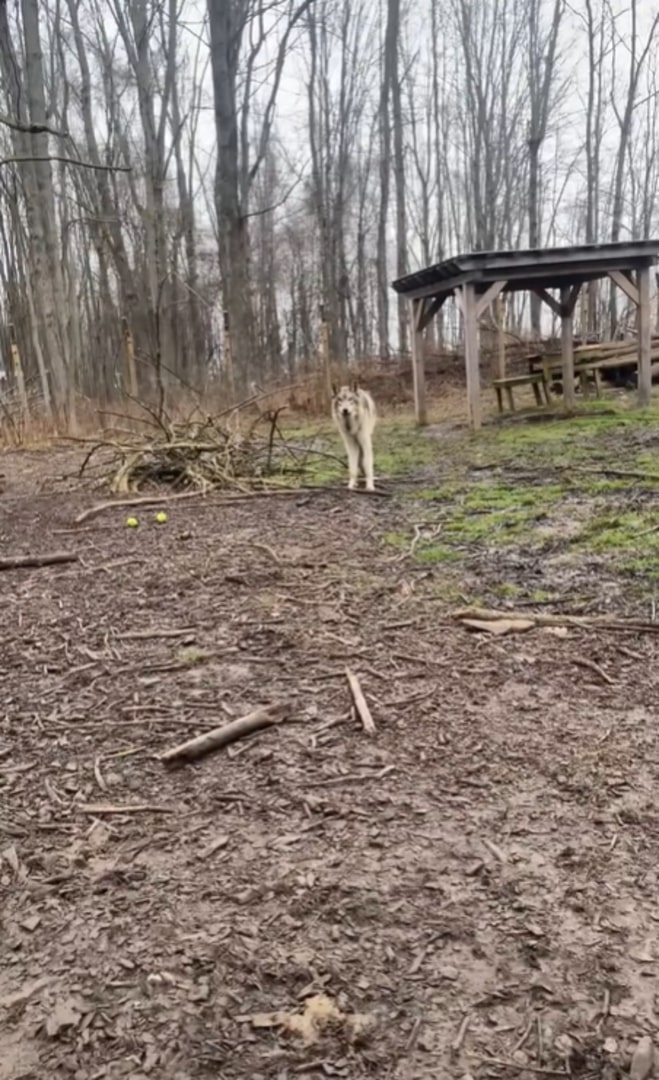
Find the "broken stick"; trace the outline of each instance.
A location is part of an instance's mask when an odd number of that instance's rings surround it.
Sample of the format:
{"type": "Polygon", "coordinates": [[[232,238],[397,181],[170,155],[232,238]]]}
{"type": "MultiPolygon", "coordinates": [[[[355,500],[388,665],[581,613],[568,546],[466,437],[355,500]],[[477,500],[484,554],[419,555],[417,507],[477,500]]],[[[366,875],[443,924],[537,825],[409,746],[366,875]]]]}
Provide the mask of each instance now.
{"type": "Polygon", "coordinates": [[[283,720],[290,707],[288,703],[276,703],[258,709],[221,727],[216,728],[176,746],[160,755],[160,760],[163,764],[170,765],[195,760],[207,754],[224,747],[246,736],[268,727],[272,726],[283,720]]]}
{"type": "Polygon", "coordinates": [[[196,490],[166,495],[150,496],[139,496],[119,500],[115,499],[97,504],[82,511],[74,520],[74,524],[78,525],[89,519],[97,516],[107,510],[113,510],[119,508],[156,505],[195,497],[203,497],[203,492],[196,490]]]}
{"type": "Polygon", "coordinates": [[[357,714],[362,724],[364,731],[368,734],[373,736],[376,732],[376,727],[374,722],[357,677],[350,669],[346,667],[345,671],[354,705],[357,714]]]}
{"type": "Polygon", "coordinates": [[[537,627],[569,626],[589,630],[659,633],[659,622],[650,622],[645,620],[620,618],[603,615],[585,616],[565,615],[531,612],[503,611],[475,608],[468,608],[454,611],[451,617],[467,626],[474,621],[484,622],[501,621],[531,623],[537,627]]]}
{"type": "Polygon", "coordinates": [[[0,559],[0,571],[8,570],[26,567],[42,567],[50,565],[75,562],[80,558],[76,553],[58,552],[40,555],[30,555],[6,557],[0,559]]]}

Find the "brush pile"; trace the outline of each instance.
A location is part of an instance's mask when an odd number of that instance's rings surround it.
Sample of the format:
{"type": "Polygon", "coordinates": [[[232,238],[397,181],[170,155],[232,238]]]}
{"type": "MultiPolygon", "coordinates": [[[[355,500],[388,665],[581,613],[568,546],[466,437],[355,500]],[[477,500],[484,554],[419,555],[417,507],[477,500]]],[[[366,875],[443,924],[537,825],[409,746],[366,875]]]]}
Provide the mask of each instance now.
{"type": "Polygon", "coordinates": [[[248,491],[286,484],[308,472],[311,466],[310,458],[331,457],[313,445],[316,440],[287,442],[278,423],[278,411],[267,415],[270,427],[268,434],[257,431],[259,420],[246,431],[234,430],[213,418],[181,424],[171,423],[159,418],[148,436],[128,434],[94,443],[81,466],[80,475],[96,467],[98,486],[109,488],[112,494],[124,495],[165,486],[172,491],[197,490],[204,492],[214,489],[248,491]]]}

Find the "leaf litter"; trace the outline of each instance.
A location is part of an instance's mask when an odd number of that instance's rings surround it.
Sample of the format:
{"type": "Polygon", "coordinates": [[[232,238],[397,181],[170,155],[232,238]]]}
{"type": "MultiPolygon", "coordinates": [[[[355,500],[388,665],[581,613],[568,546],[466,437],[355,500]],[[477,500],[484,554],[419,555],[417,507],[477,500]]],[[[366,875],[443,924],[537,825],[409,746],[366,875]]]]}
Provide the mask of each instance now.
{"type": "MultiPolygon", "coordinates": [[[[390,532],[412,534],[420,511],[403,484],[391,500],[350,499],[341,491],[263,504],[214,505],[211,499],[170,510],[168,525],[127,531],[120,510],[76,536],[77,563],[14,569],[3,576],[0,741],[0,1080],[30,1075],[175,1080],[201,1077],[386,1076],[389,1080],[567,1074],[586,1080],[645,1074],[652,1065],[657,1025],[654,948],[659,857],[655,738],[657,638],[639,629],[609,634],[591,625],[547,625],[542,632],[467,633],[454,618],[455,582],[445,567],[391,559],[390,532]],[[172,746],[283,699],[291,703],[290,719],[171,772],[157,759],[172,746]],[[354,711],[345,667],[354,675],[375,730],[369,738],[354,711]],[[205,663],[179,655],[184,635],[191,635],[205,663]]],[[[32,458],[25,474],[18,454],[11,459],[0,527],[3,547],[19,554],[47,550],[89,502],[82,492],[33,495],[58,458],[32,458]]],[[[475,562],[461,569],[466,602],[479,606],[478,585],[497,574],[475,562]]],[[[570,584],[595,593],[602,580],[587,562],[572,567],[570,584]]],[[[515,572],[533,582],[532,564],[519,549],[515,572]]],[[[620,604],[619,619],[644,614],[620,604]]]]}

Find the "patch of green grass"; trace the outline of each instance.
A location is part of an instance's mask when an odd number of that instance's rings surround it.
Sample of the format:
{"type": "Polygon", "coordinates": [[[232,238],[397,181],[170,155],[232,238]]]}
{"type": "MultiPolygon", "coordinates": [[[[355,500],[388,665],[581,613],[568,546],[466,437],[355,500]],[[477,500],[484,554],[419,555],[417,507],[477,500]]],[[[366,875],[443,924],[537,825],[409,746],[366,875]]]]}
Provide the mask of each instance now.
{"type": "MultiPolygon", "coordinates": [[[[383,543],[403,552],[413,547],[415,518],[423,518],[424,534],[414,544],[413,557],[417,563],[444,568],[435,575],[438,587],[460,596],[460,564],[471,558],[478,573],[483,551],[520,549],[568,555],[578,560],[592,554],[606,560],[607,569],[635,575],[641,584],[659,581],[659,529],[654,533],[657,501],[647,493],[659,491],[659,480],[645,479],[642,473],[659,478],[659,408],[640,411],[625,401],[584,402],[575,416],[527,422],[514,421],[488,426],[476,436],[464,430],[417,429],[411,421],[380,420],[374,438],[377,475],[421,477],[417,490],[407,488],[402,505],[417,504],[410,515],[410,528],[397,526],[382,537],[383,543]],[[638,473],[629,477],[607,475],[607,470],[638,473]]],[[[341,460],[318,458],[312,466],[315,482],[344,480],[346,471],[342,443],[330,423],[322,423],[298,429],[300,435],[321,437],[321,447],[341,460]]],[[[512,598],[522,596],[538,603],[552,600],[546,591],[525,589],[523,582],[487,584],[486,595],[512,598]]]]}
{"type": "Polygon", "coordinates": [[[434,462],[437,456],[437,448],[427,437],[426,433],[408,423],[395,421],[381,423],[374,436],[374,449],[379,462],[381,462],[380,471],[396,473],[434,462]]]}
{"type": "Polygon", "coordinates": [[[649,505],[648,509],[611,511],[593,516],[574,540],[574,546],[597,554],[618,553],[626,553],[632,551],[655,552],[659,558],[659,531],[652,531],[656,521],[656,514],[653,507],[649,505]]]}
{"type": "Polygon", "coordinates": [[[391,531],[384,534],[382,540],[384,543],[398,548],[403,548],[409,546],[411,543],[411,538],[407,533],[391,531]]]}
{"type": "Polygon", "coordinates": [[[652,581],[659,581],[659,553],[655,558],[649,557],[642,558],[624,559],[619,562],[619,569],[624,573],[628,573],[636,575],[640,575],[652,581]]]}
{"type": "Polygon", "coordinates": [[[416,489],[413,494],[415,500],[430,502],[444,502],[453,500],[460,494],[463,489],[460,485],[454,483],[450,483],[437,487],[416,489]]]}
{"type": "Polygon", "coordinates": [[[429,564],[450,563],[461,562],[461,555],[453,549],[445,545],[436,544],[432,544],[427,546],[419,546],[415,552],[416,561],[421,564],[429,564]]]}

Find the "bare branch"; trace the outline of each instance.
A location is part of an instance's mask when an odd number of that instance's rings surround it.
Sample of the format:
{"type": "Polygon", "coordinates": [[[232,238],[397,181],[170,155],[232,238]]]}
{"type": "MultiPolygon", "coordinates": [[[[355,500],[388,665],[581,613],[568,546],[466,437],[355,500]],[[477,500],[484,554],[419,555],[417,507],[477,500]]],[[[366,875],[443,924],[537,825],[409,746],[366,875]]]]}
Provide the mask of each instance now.
{"type": "Polygon", "coordinates": [[[100,171],[119,172],[129,173],[133,170],[131,166],[110,165],[88,162],[81,160],[58,155],[36,155],[34,156],[19,156],[4,158],[0,159],[0,167],[12,164],[21,164],[39,162],[59,162],[83,168],[100,171]]]}
{"type": "Polygon", "coordinates": [[[68,138],[68,132],[55,129],[46,124],[30,123],[23,123],[4,116],[0,115],[0,124],[4,125],[12,130],[28,134],[50,134],[56,137],[63,138],[68,138]]]}

